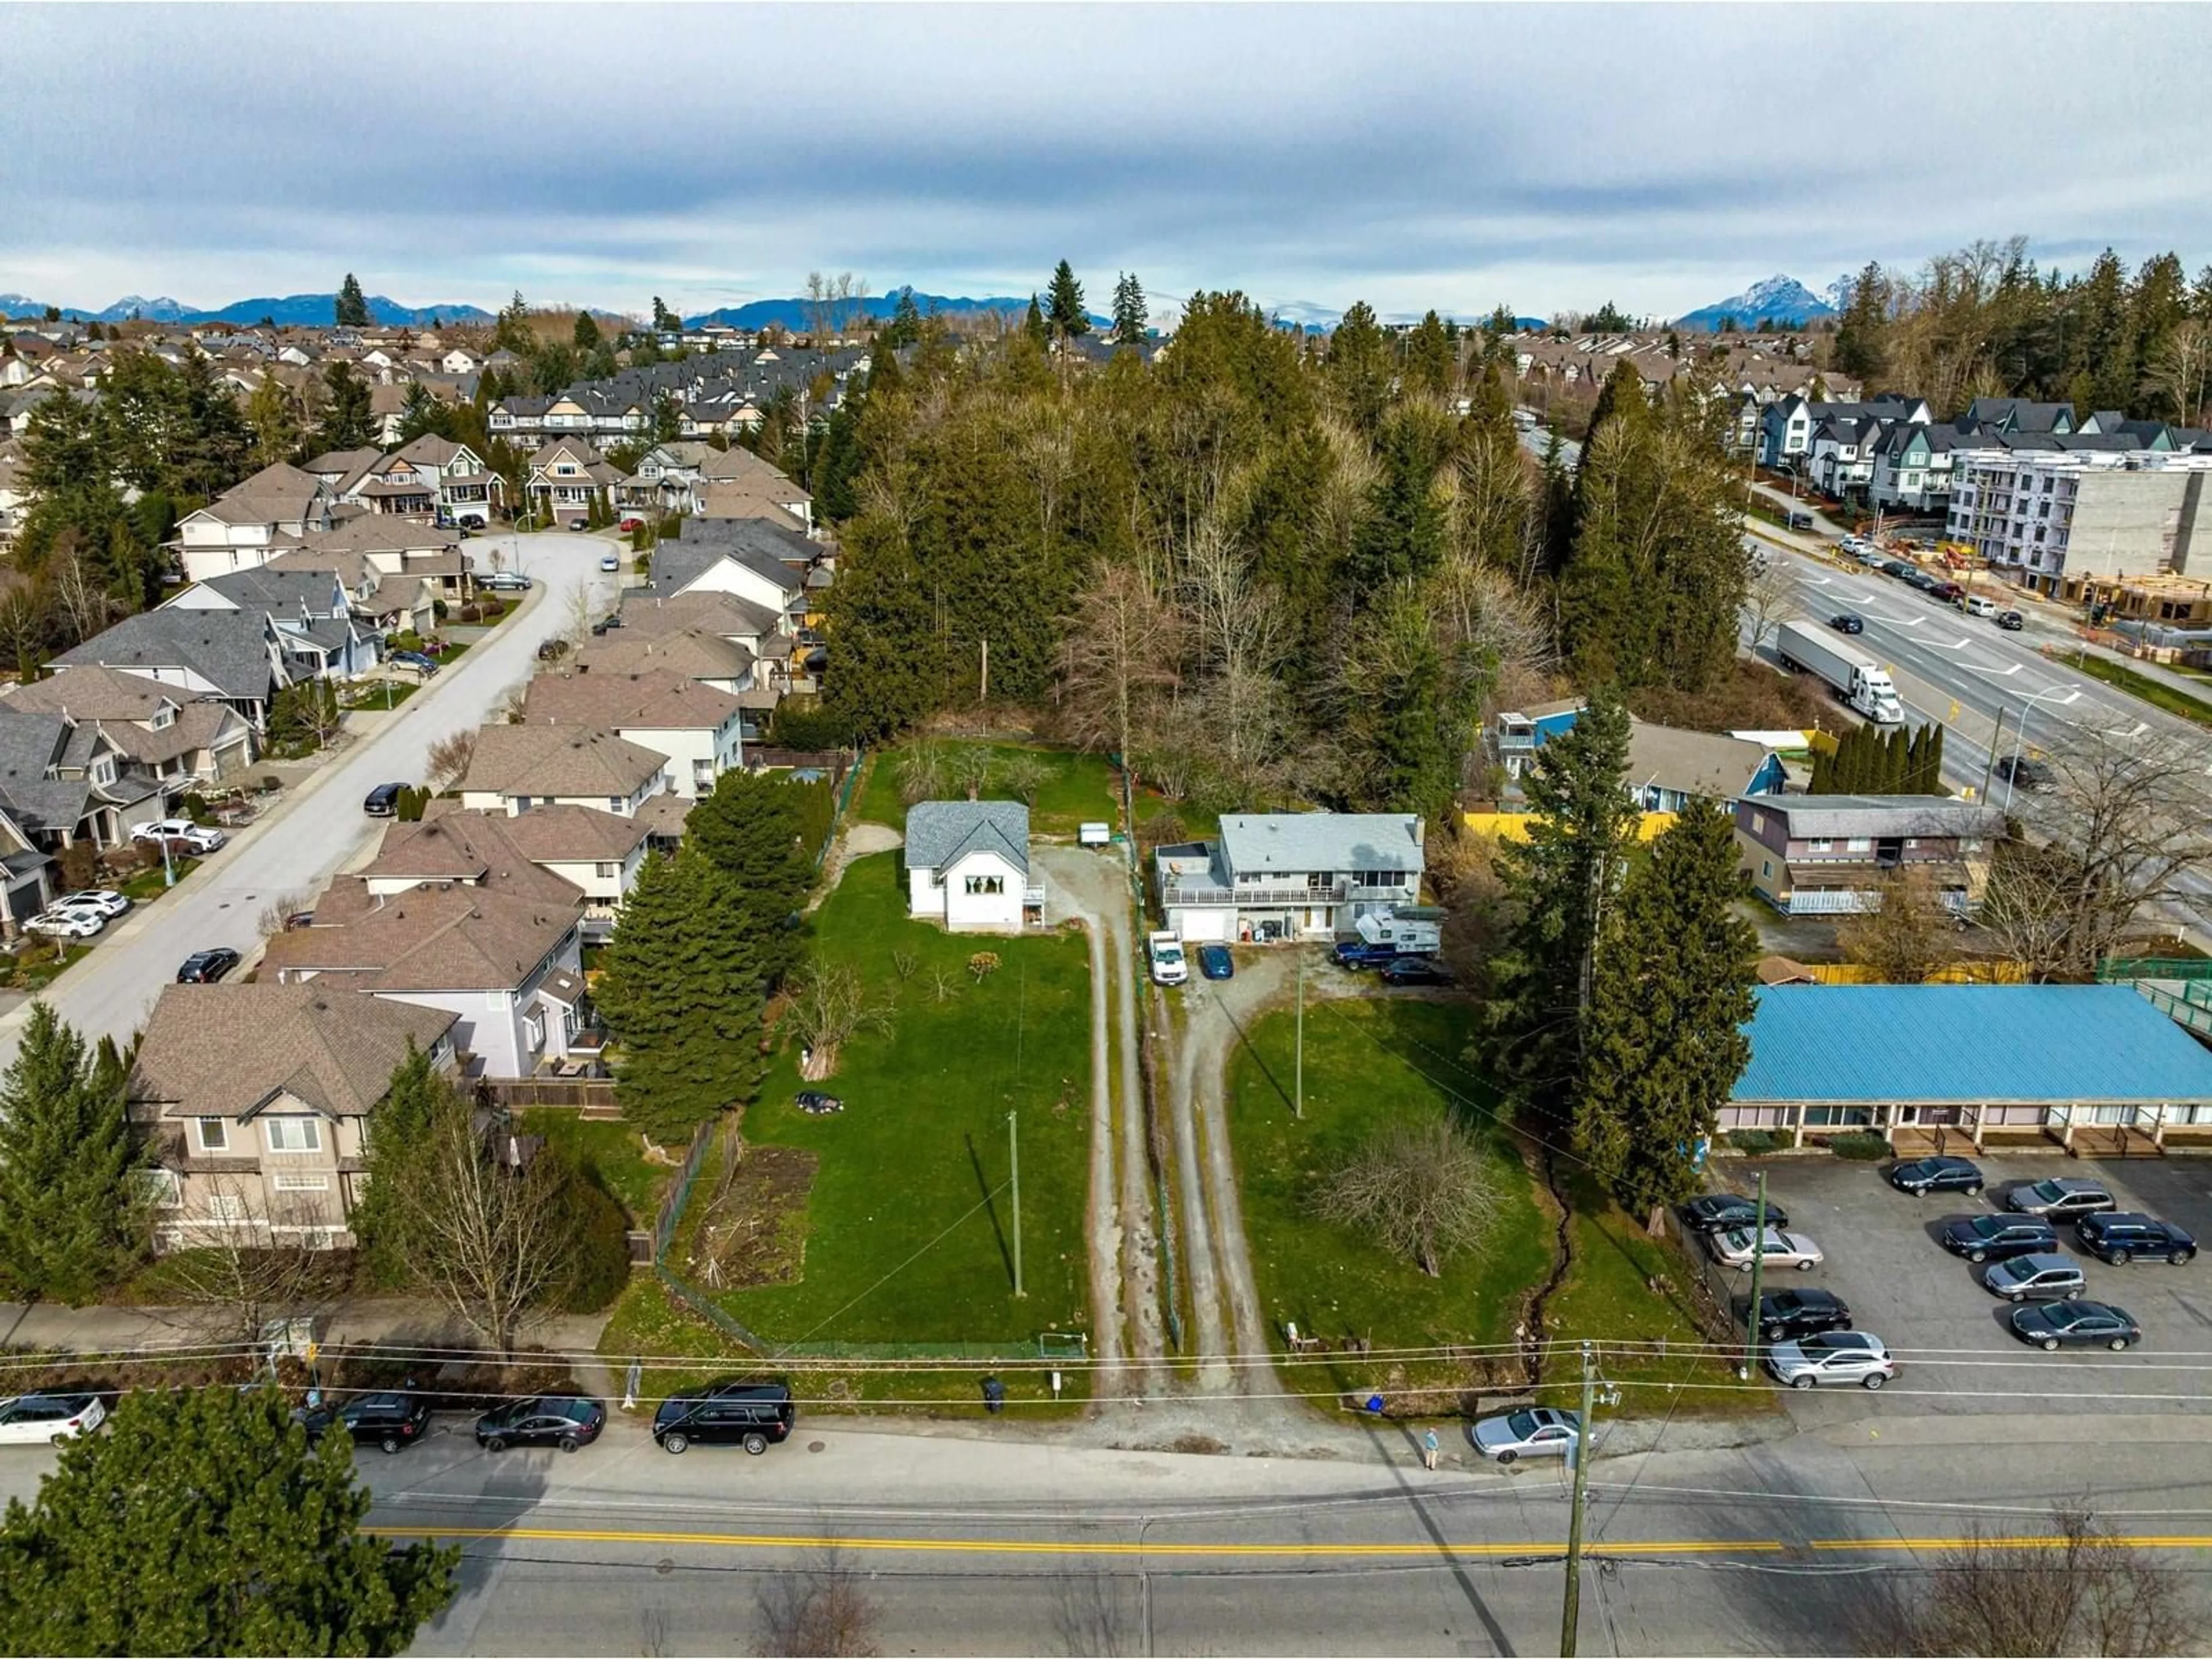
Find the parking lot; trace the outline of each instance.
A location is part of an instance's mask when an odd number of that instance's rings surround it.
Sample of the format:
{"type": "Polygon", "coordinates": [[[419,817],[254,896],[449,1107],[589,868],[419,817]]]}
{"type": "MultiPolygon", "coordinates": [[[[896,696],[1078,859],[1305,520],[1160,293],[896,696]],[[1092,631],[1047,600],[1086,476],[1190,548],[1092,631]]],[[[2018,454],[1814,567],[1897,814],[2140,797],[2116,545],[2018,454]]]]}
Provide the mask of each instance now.
{"type": "MultiPolygon", "coordinates": [[[[1728,1186],[1749,1193],[1755,1168],[1765,1169],[1769,1200],[1787,1211],[1790,1231],[1811,1236],[1826,1258],[1813,1270],[1768,1272],[1766,1291],[1820,1285],[1844,1298],[1856,1329],[1881,1337],[1899,1361],[1899,1376],[1877,1397],[1853,1386],[1789,1392],[1786,1404],[1802,1426],[1847,1422],[1904,1406],[1916,1413],[1999,1414],[2012,1411],[2197,1412],[2212,1401],[2212,1256],[2178,1267],[2154,1261],[2111,1267],[2078,1249],[2070,1221],[2057,1224],[2061,1254],[2084,1267],[2087,1298],[2122,1307],[2142,1326],[2142,1342],[2124,1352],[2076,1348],[2046,1353],[2025,1345],[2005,1322],[2014,1306],[1982,1287],[1983,1271],[1937,1243],[1943,1223],[1959,1217],[2001,1211],[2012,1186],[2057,1176],[2102,1180],[2123,1208],[2172,1220],[2212,1249],[2212,1160],[2189,1158],[2102,1162],[2045,1156],[1996,1156],[1975,1158],[1989,1184],[1978,1198],[1952,1192],[1917,1198],[1895,1190],[1887,1180],[1887,1165],[1824,1158],[1777,1159],[1729,1169],[1728,1186]]],[[[1713,1282],[1745,1295],[1750,1275],[1713,1268],[1713,1282]]]]}

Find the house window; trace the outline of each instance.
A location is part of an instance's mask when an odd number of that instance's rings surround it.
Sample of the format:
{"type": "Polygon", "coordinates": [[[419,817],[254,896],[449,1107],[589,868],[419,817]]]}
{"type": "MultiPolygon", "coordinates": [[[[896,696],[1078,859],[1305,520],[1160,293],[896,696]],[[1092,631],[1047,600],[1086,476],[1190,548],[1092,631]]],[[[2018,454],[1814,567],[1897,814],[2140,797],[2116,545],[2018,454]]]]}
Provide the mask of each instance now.
{"type": "Polygon", "coordinates": [[[92,769],[93,781],[97,785],[105,786],[112,785],[115,779],[115,769],[112,758],[102,756],[94,761],[92,769]]]}
{"type": "Polygon", "coordinates": [[[150,729],[156,731],[163,730],[174,722],[175,710],[170,706],[165,703],[155,711],[150,720],[150,729]]]}
{"type": "Polygon", "coordinates": [[[1816,853],[1827,853],[1833,849],[1832,840],[1826,838],[1813,838],[1807,842],[1808,851],[1816,853]]]}
{"type": "Polygon", "coordinates": [[[1754,835],[1762,834],[1765,827],[1765,820],[1763,813],[1755,811],[1752,815],[1752,831],[1754,835]]]}
{"type": "Polygon", "coordinates": [[[179,1208],[181,1202],[181,1182],[177,1171],[165,1169],[152,1169],[141,1171],[140,1177],[143,1192],[157,1208],[179,1208]]]}
{"type": "Polygon", "coordinates": [[[1850,852],[1863,853],[1870,851],[1872,848],[1872,838],[1864,836],[1849,837],[1846,842],[1846,850],[1850,852]]]}
{"type": "Polygon", "coordinates": [[[238,1223],[248,1218],[243,1195],[232,1193],[216,1193],[208,1196],[207,1214],[210,1220],[222,1223],[238,1223]]]}
{"type": "Polygon", "coordinates": [[[607,811],[618,815],[623,813],[625,805],[625,799],[619,797],[608,798],[607,811]]]}
{"type": "Polygon", "coordinates": [[[292,1117],[273,1117],[264,1120],[264,1132],[269,1151],[279,1153],[311,1153],[321,1151],[320,1125],[314,1118],[295,1116],[292,1117]]]}
{"type": "Polygon", "coordinates": [[[543,1048],[545,1040],[545,1024],[542,1012],[533,1012],[526,1016],[523,1024],[526,1045],[532,1052],[543,1048]]]}
{"type": "Polygon", "coordinates": [[[618,872],[618,866],[611,862],[597,862],[594,866],[595,877],[599,879],[611,879],[616,878],[618,872]]]}
{"type": "Polygon", "coordinates": [[[222,1152],[228,1148],[228,1126],[226,1121],[219,1118],[204,1117],[197,1120],[198,1139],[200,1149],[206,1152],[222,1152]]]}
{"type": "Polygon", "coordinates": [[[281,1192],[325,1191],[328,1188],[328,1176],[319,1174],[280,1171],[272,1175],[273,1189],[281,1192]]]}
{"type": "Polygon", "coordinates": [[[965,892],[970,896],[996,896],[1003,894],[1005,888],[1003,877],[995,875],[981,876],[970,875],[965,878],[965,892]]]}
{"type": "Polygon", "coordinates": [[[1761,864],[1761,875],[1763,878],[1771,878],[1772,872],[1771,860],[1762,860],[1761,864]]]}

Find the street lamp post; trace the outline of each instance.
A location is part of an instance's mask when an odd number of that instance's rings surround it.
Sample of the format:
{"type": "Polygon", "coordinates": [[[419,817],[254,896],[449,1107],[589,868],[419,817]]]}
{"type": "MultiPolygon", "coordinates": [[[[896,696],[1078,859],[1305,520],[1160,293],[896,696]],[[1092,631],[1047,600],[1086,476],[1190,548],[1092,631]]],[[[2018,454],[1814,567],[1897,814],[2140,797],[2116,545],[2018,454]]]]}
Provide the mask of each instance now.
{"type": "MultiPolygon", "coordinates": [[[[2070,700],[2075,688],[2053,686],[2025,699],[2020,708],[2015,723],[2015,738],[2011,763],[2006,778],[2007,792],[2004,807],[2008,810],[2013,799],[2024,738],[2025,723],[2029,711],[2044,698],[2067,692],[2070,700]]],[[[1990,761],[1994,765],[1994,750],[1990,761]]]]}

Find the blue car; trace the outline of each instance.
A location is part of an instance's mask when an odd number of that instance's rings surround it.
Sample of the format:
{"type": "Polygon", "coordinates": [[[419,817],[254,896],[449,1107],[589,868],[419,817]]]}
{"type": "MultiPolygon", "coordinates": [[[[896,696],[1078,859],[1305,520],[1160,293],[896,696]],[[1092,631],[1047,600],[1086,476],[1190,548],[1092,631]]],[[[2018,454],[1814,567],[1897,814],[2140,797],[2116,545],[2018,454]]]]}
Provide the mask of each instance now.
{"type": "Polygon", "coordinates": [[[1401,954],[1395,945],[1348,941],[1334,946],[1334,957],[1340,966],[1353,969],[1377,967],[1395,960],[1401,954]]]}
{"type": "Polygon", "coordinates": [[[1226,946],[1219,944],[1200,945],[1196,952],[1201,975],[1207,980],[1225,981],[1233,977],[1234,969],[1231,953],[1226,946]]]}

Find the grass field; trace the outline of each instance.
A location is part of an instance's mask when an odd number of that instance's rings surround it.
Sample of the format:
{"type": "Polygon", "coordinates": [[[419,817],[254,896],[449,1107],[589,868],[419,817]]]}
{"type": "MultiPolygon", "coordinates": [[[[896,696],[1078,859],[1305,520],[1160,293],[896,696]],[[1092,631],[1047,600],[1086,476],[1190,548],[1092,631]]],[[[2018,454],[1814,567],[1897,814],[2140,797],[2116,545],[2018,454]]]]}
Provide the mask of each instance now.
{"type": "MultiPolygon", "coordinates": [[[[1073,836],[1082,821],[1103,820],[1119,826],[1118,782],[1111,765],[1100,755],[1012,744],[945,739],[937,744],[949,760],[940,799],[958,799],[963,796],[949,764],[952,757],[979,749],[989,751],[994,764],[994,779],[981,791],[985,799],[1004,795],[1004,768],[1018,757],[1029,757],[1048,769],[1031,805],[1032,827],[1038,834],[1073,836]]],[[[903,830],[907,808],[901,792],[900,761],[907,749],[882,750],[875,756],[855,809],[858,818],[903,830]]]]}
{"type": "Polygon", "coordinates": [[[2062,655],[2053,659],[2121,690],[2159,708],[2203,726],[2212,726],[2212,704],[2124,665],[2084,652],[2069,659],[2062,655]]]}
{"type": "Polygon", "coordinates": [[[580,1164],[596,1173],[605,1188],[623,1205],[635,1227],[649,1229],[675,1170],[644,1162],[639,1133],[623,1121],[586,1121],[575,1111],[553,1108],[526,1109],[517,1115],[525,1130],[570,1153],[580,1164]]]}
{"type": "Polygon", "coordinates": [[[813,919],[821,957],[856,969],[872,999],[892,1007],[892,1030],[855,1037],[823,1087],[844,1100],[841,1115],[808,1117],[792,1104],[800,1082],[794,1048],[776,1054],[760,1103],[748,1110],[742,1129],[749,1143],[805,1147],[819,1157],[805,1212],[803,1275],[795,1282],[719,1292],[720,1303],[750,1329],[777,1343],[1003,1343],[1089,1327],[1083,1222],[1087,1189],[1089,998],[1086,944],[1073,933],[1014,939],[951,934],[907,919],[896,854],[859,859],[813,919]],[[1018,1110],[1024,1298],[1013,1297],[1007,1113],[1018,1110]],[[994,951],[1002,965],[979,981],[966,969],[971,956],[994,951]]]}
{"type": "MultiPolygon", "coordinates": [[[[1375,1348],[1509,1343],[1526,1293],[1542,1281],[1550,1263],[1552,1227],[1539,1208],[1532,1180],[1509,1137],[1488,1114],[1496,1099],[1480,1079],[1459,1067],[1469,1015],[1461,1006],[1393,999],[1310,1004],[1305,1023],[1304,1120],[1294,1117],[1287,1094],[1292,1075],[1293,1017],[1279,1012],[1261,1019],[1231,1060],[1226,1086],[1231,1133],[1240,1164],[1245,1220],[1264,1310],[1279,1342],[1285,1322],[1327,1339],[1362,1335],[1375,1348]],[[1311,1212],[1316,1180],[1376,1127],[1395,1120],[1454,1114],[1486,1145],[1500,1196],[1500,1212],[1483,1248],[1449,1260],[1437,1278],[1311,1212]]],[[[1292,1385],[1319,1395],[1389,1382],[1356,1359],[1301,1370],[1292,1385]]],[[[1407,1367],[1398,1386],[1450,1388],[1466,1368],[1432,1364],[1407,1367]]]]}

